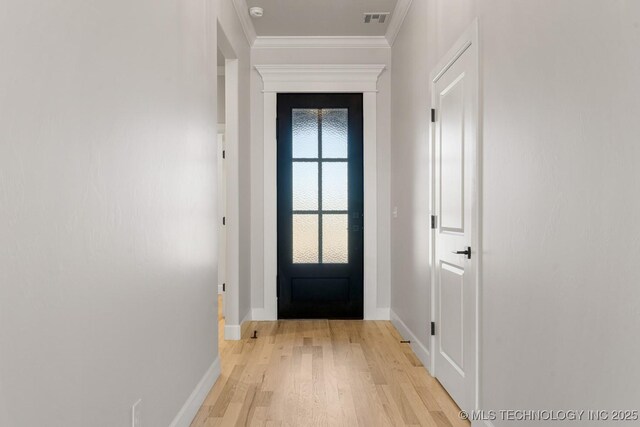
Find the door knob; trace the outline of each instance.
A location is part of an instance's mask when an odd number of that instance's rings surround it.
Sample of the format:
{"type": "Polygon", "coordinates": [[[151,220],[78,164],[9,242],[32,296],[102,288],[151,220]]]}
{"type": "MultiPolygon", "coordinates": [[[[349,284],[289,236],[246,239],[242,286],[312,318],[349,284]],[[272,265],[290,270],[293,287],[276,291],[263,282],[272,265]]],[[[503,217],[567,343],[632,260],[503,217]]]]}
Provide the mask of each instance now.
{"type": "Polygon", "coordinates": [[[471,259],[471,248],[469,247],[467,247],[466,250],[462,251],[454,251],[452,252],[453,254],[466,255],[467,258],[470,259],[471,259]]]}

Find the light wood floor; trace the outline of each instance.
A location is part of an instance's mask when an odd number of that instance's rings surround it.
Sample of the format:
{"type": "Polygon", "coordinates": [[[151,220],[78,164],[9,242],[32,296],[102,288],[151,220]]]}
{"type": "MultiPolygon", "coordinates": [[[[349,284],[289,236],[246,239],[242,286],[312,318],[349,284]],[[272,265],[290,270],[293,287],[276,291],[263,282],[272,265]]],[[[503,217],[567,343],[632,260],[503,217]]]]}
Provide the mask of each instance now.
{"type": "MultiPolygon", "coordinates": [[[[469,426],[469,423],[458,419],[458,408],[438,382],[427,373],[408,345],[400,343],[401,337],[389,321],[341,321],[311,320],[302,321],[250,322],[243,332],[243,339],[239,341],[220,341],[222,374],[209,394],[193,422],[191,427],[232,426],[445,426],[469,426]],[[258,339],[249,339],[256,329],[258,339]]],[[[224,320],[221,318],[220,337],[224,320]]]]}

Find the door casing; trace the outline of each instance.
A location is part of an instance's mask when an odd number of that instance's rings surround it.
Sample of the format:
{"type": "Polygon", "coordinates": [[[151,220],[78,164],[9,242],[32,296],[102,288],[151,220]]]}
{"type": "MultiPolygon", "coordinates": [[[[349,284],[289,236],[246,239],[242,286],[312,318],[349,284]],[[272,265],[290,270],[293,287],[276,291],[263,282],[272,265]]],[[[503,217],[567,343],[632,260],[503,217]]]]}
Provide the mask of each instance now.
{"type": "MultiPolygon", "coordinates": [[[[472,220],[473,226],[471,234],[472,253],[476,260],[475,281],[475,346],[474,392],[473,408],[462,408],[466,409],[479,409],[481,404],[480,387],[480,363],[481,323],[482,313],[481,309],[482,271],[482,199],[481,195],[482,183],[482,136],[481,86],[479,54],[479,25],[477,17],[451,48],[441,59],[430,75],[431,105],[435,107],[438,103],[436,89],[436,84],[440,78],[463,53],[470,52],[474,58],[475,68],[476,97],[475,104],[476,126],[476,140],[475,173],[472,190],[472,220]]],[[[431,192],[430,203],[431,215],[439,215],[435,212],[436,200],[436,150],[435,145],[437,141],[435,123],[431,122],[430,127],[430,155],[431,161],[430,188],[431,192]]],[[[437,322],[436,279],[436,230],[432,228],[430,242],[431,286],[431,318],[432,322],[437,322]]],[[[432,335],[430,341],[430,373],[437,378],[438,374],[435,363],[436,339],[438,331],[436,323],[436,335],[432,335]]]]}
{"type": "Polygon", "coordinates": [[[378,307],[378,246],[377,242],[378,228],[377,212],[378,208],[377,161],[376,139],[377,135],[377,83],[380,75],[386,67],[380,64],[310,64],[276,65],[255,65],[264,82],[263,91],[264,136],[263,147],[263,207],[263,248],[262,277],[257,277],[257,281],[264,284],[263,306],[252,308],[252,320],[277,320],[277,208],[276,204],[277,184],[276,173],[277,155],[276,133],[277,93],[363,93],[364,191],[364,320],[390,320],[390,307],[378,307]]]}
{"type": "Polygon", "coordinates": [[[226,209],[227,197],[227,181],[225,160],[225,134],[222,126],[219,126],[218,133],[217,147],[218,151],[218,170],[217,174],[218,186],[218,197],[219,201],[218,208],[218,294],[222,296],[224,308],[224,295],[226,284],[227,254],[226,217],[227,215],[226,209]]]}
{"type": "Polygon", "coordinates": [[[225,290],[223,307],[225,320],[224,333],[224,340],[240,340],[242,319],[240,312],[240,248],[240,188],[239,184],[240,156],[239,150],[240,144],[240,112],[239,108],[240,92],[240,75],[239,60],[235,48],[225,33],[224,29],[218,21],[217,30],[217,47],[225,59],[224,71],[225,81],[225,119],[224,126],[226,154],[225,161],[227,179],[226,184],[226,237],[227,241],[225,290]]]}

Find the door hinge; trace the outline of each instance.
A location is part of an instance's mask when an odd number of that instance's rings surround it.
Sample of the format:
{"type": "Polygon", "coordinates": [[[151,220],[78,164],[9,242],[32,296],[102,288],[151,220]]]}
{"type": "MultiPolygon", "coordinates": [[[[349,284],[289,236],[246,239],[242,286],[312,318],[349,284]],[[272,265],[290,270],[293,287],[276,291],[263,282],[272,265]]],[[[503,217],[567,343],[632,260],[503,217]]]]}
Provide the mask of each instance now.
{"type": "Polygon", "coordinates": [[[223,150],[222,154],[222,158],[225,159],[226,159],[226,150],[223,150]]]}
{"type": "Polygon", "coordinates": [[[436,331],[435,322],[431,322],[430,326],[430,330],[431,336],[435,336],[436,335],[436,331]]]}
{"type": "Polygon", "coordinates": [[[226,217],[223,217],[222,220],[222,224],[225,225],[226,225],[226,217]]]}
{"type": "Polygon", "coordinates": [[[436,229],[437,227],[437,216],[435,215],[431,215],[431,229],[436,229]]]}
{"type": "Polygon", "coordinates": [[[223,283],[222,288],[223,292],[226,292],[226,283],[223,283]]]}
{"type": "Polygon", "coordinates": [[[436,111],[435,109],[431,109],[431,122],[434,123],[436,122],[436,111]]]}

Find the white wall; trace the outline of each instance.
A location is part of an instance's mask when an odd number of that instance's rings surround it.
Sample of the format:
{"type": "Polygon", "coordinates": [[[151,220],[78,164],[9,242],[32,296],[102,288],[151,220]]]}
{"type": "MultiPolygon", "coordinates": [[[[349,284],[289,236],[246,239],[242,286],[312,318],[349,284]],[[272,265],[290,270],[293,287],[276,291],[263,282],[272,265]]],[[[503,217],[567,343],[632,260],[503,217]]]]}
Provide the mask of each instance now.
{"type": "Polygon", "coordinates": [[[483,102],[483,210],[484,260],[481,382],[484,409],[536,408],[636,409],[640,396],[638,359],[640,343],[633,335],[640,325],[640,267],[637,262],[640,252],[640,201],[638,194],[640,147],[638,143],[640,107],[640,4],[634,1],[562,0],[535,2],[520,0],[437,0],[414,2],[392,50],[392,136],[394,143],[392,162],[392,205],[399,205],[400,216],[392,226],[392,308],[427,346],[425,322],[429,320],[429,256],[426,244],[428,158],[426,148],[429,101],[428,74],[437,61],[475,16],[479,15],[483,102]]]}
{"type": "MultiPolygon", "coordinates": [[[[378,81],[377,108],[377,137],[376,144],[377,150],[378,196],[378,285],[377,296],[378,308],[388,308],[390,303],[390,277],[389,230],[390,212],[389,208],[390,188],[390,71],[383,71],[378,81]]],[[[252,212],[251,221],[252,233],[251,264],[252,279],[251,294],[252,308],[264,308],[263,259],[264,225],[263,164],[264,160],[263,141],[263,82],[258,72],[253,68],[251,76],[251,111],[252,121],[251,126],[252,138],[251,159],[252,181],[251,187],[252,197],[252,212]]],[[[283,64],[383,64],[390,65],[390,48],[253,48],[252,53],[252,65],[283,64]]]]}
{"type": "Polygon", "coordinates": [[[129,426],[131,405],[140,397],[144,426],[168,426],[217,356],[216,283],[216,109],[215,105],[216,55],[215,13],[202,0],[116,0],[101,2],[74,0],[6,0],[0,15],[0,49],[3,58],[0,70],[0,362],[0,425],[15,427],[129,426]]]}
{"type": "MultiPolygon", "coordinates": [[[[231,0],[218,0],[218,22],[233,50],[238,61],[238,116],[239,120],[238,139],[238,171],[237,182],[238,188],[239,238],[237,250],[238,254],[238,295],[239,307],[226,311],[226,321],[228,325],[238,325],[250,313],[251,295],[251,209],[251,178],[252,174],[250,161],[251,129],[249,123],[251,119],[250,104],[250,48],[231,0]]],[[[229,181],[234,177],[228,176],[229,181]]]]}

